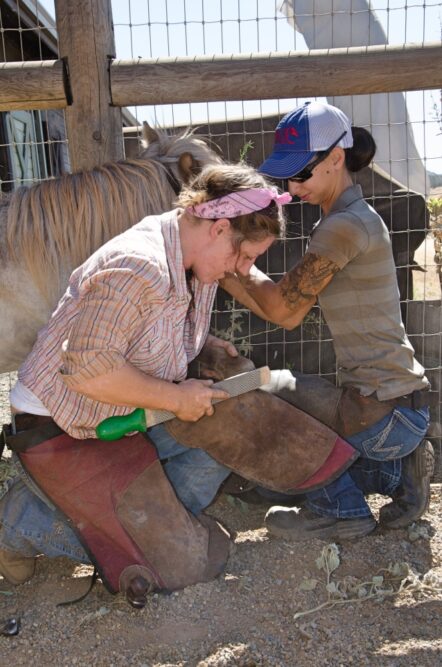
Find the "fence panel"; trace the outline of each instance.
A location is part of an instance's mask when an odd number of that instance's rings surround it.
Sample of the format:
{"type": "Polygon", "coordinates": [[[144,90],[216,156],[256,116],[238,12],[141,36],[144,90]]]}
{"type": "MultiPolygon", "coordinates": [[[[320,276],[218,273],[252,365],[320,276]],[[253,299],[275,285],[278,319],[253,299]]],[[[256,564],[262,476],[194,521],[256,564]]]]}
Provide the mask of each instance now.
{"type": "MultiPolygon", "coordinates": [[[[269,51],[280,52],[365,45],[423,43],[441,39],[440,2],[415,2],[412,6],[400,1],[345,0],[337,3],[330,0],[312,3],[287,0],[275,4],[273,0],[250,3],[221,1],[215,2],[113,3],[117,58],[156,58],[269,51]]],[[[391,233],[400,289],[403,315],[418,357],[426,367],[434,388],[440,391],[441,358],[440,323],[440,284],[435,256],[433,233],[427,233],[430,220],[425,201],[442,194],[442,122],[440,90],[426,90],[423,82],[423,91],[328,98],[352,117],[354,124],[367,127],[375,137],[378,147],[374,169],[367,169],[358,176],[366,196],[382,215],[391,233]]],[[[137,119],[173,128],[192,125],[219,147],[226,159],[236,161],[242,157],[257,166],[271,149],[274,128],[280,117],[305,99],[284,99],[283,89],[280,99],[180,105],[158,105],[131,109],[137,119]]],[[[258,364],[266,363],[274,368],[287,367],[335,378],[335,361],[330,334],[318,308],[314,309],[299,328],[291,333],[264,323],[220,292],[213,320],[215,332],[231,339],[258,364]]],[[[319,216],[319,210],[307,204],[297,203],[287,207],[290,221],[285,239],[270,250],[259,266],[276,279],[302,255],[314,222],[319,216]]],[[[432,411],[431,435],[439,453],[438,478],[442,476],[439,406],[432,411]]]]}
{"type": "MultiPolygon", "coordinates": [[[[403,0],[317,0],[313,3],[303,0],[258,0],[246,3],[235,0],[166,0],[160,4],[155,0],[114,0],[112,4],[117,58],[160,58],[219,54],[299,51],[381,44],[402,45],[440,41],[442,2],[417,0],[411,5],[403,0]]],[[[440,90],[427,90],[423,79],[422,90],[328,98],[351,116],[355,125],[363,125],[373,133],[378,145],[374,168],[365,170],[360,176],[365,195],[382,214],[391,233],[398,274],[404,320],[418,355],[427,368],[434,387],[440,391],[441,360],[440,321],[440,242],[437,207],[430,219],[426,205],[442,197],[442,116],[440,90]],[[435,230],[426,233],[433,222],[435,230]]],[[[225,158],[234,162],[242,158],[257,166],[272,147],[273,131],[278,119],[305,98],[287,99],[282,89],[279,99],[151,106],[130,108],[138,126],[144,120],[172,129],[191,126],[219,147],[225,158]]],[[[272,367],[288,367],[335,378],[335,362],[330,334],[317,307],[295,331],[289,333],[261,321],[220,292],[213,320],[214,331],[231,339],[258,364],[267,363],[272,367]]],[[[0,175],[3,191],[56,176],[70,168],[62,111],[14,111],[0,114],[0,175]]],[[[9,0],[0,7],[1,56],[5,62],[58,58],[53,1],[9,0]]],[[[302,255],[319,210],[298,202],[287,207],[289,222],[285,238],[271,249],[259,265],[276,279],[302,255]]],[[[432,436],[439,452],[438,478],[442,477],[440,407],[432,413],[432,436]]],[[[136,152],[140,136],[136,126],[132,132],[125,131],[126,153],[136,152]]]]}

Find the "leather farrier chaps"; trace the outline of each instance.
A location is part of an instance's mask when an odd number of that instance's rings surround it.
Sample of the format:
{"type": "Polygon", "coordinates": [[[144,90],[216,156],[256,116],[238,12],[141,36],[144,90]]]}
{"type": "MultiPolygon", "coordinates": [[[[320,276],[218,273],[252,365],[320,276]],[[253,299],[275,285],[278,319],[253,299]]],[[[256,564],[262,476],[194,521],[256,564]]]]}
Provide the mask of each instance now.
{"type": "MultiPolygon", "coordinates": [[[[302,397],[304,387],[297,388],[295,379],[289,371],[271,371],[272,381],[265,388],[249,392],[216,404],[214,415],[201,418],[195,424],[174,419],[165,424],[170,434],[187,447],[201,447],[215,459],[245,479],[273,490],[288,493],[302,493],[322,486],[336,478],[352,464],[359,454],[331,427],[337,423],[325,414],[326,404],[335,399],[333,391],[326,397],[322,383],[323,394],[316,401],[309,391],[306,402],[302,397]],[[302,409],[295,404],[298,399],[301,403],[302,409]]],[[[194,374],[201,377],[212,377],[220,381],[235,372],[240,373],[253,368],[252,361],[240,357],[233,360],[223,349],[215,348],[207,354],[202,353],[197,359],[198,368],[193,364],[194,374]]],[[[326,383],[333,390],[337,389],[330,383],[326,383]]]]}
{"type": "MultiPolygon", "coordinates": [[[[111,442],[96,440],[76,440],[65,433],[51,421],[42,424],[42,417],[18,415],[17,420],[18,435],[5,431],[7,445],[17,453],[23,466],[39,488],[59,510],[76,533],[110,592],[123,591],[131,602],[142,599],[152,590],[176,590],[197,582],[209,581],[222,571],[228,558],[229,540],[227,533],[212,519],[202,515],[197,518],[190,514],[177,499],[157,457],[155,448],[146,435],[139,434],[111,442]]],[[[290,493],[303,492],[322,486],[342,473],[357,456],[353,448],[327,425],[291,404],[284,392],[293,392],[293,377],[279,375],[266,391],[258,390],[216,404],[214,415],[192,423],[173,419],[166,425],[171,434],[182,444],[203,448],[217,460],[247,479],[271,489],[290,493]]],[[[234,362],[221,351],[208,356],[201,355],[196,374],[220,379],[250,369],[251,362],[242,358],[234,362]]]]}
{"type": "MultiPolygon", "coordinates": [[[[202,515],[197,519],[182,505],[165,475],[154,446],[143,433],[112,442],[103,442],[95,439],[77,440],[64,433],[52,421],[13,435],[4,430],[7,445],[16,452],[24,468],[43,493],[55,506],[75,532],[110,592],[124,592],[131,603],[145,600],[145,595],[156,590],[172,591],[192,584],[211,580],[223,570],[229,554],[229,535],[212,518],[202,515]]],[[[38,422],[41,418],[30,415],[17,415],[17,428],[20,432],[20,418],[38,422]]]]}

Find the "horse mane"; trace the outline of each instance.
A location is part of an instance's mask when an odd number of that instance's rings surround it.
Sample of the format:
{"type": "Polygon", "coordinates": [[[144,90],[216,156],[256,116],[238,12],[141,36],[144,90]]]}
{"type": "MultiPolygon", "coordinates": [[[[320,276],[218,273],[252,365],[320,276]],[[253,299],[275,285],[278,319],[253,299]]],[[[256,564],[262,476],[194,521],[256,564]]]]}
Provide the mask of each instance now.
{"type": "Polygon", "coordinates": [[[172,207],[175,196],[167,171],[180,183],[187,178],[180,166],[180,157],[184,154],[191,155],[194,160],[192,169],[201,168],[204,164],[220,160],[203,141],[187,131],[179,135],[169,135],[164,131],[148,128],[144,136],[151,132],[151,140],[138,159],[129,159],[112,162],[92,169],[47,180],[30,187],[22,187],[0,199],[0,217],[6,229],[5,238],[8,257],[29,270],[36,285],[49,302],[60,296],[60,282],[66,279],[72,270],[81,263],[106,241],[138,222],[145,216],[164,212],[172,207]]]}

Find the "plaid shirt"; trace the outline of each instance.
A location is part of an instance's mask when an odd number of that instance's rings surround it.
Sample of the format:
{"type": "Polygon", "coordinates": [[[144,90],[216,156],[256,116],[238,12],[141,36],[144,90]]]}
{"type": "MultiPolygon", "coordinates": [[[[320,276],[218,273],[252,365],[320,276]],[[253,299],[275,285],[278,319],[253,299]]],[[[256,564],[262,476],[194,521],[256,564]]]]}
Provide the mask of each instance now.
{"type": "Polygon", "coordinates": [[[183,263],[177,218],[180,211],[176,210],[158,216],[148,217],[99,249],[81,266],[73,272],[66,292],[46,327],[40,331],[35,346],[19,370],[19,380],[39,398],[60,427],[74,437],[81,439],[95,437],[95,428],[105,417],[130,413],[133,407],[113,406],[87,398],[72,389],[76,382],[116,370],[129,362],[149,375],[169,381],[180,381],[186,378],[188,364],[200,351],[207,337],[217,284],[203,285],[194,276],[188,286],[183,263]]]}

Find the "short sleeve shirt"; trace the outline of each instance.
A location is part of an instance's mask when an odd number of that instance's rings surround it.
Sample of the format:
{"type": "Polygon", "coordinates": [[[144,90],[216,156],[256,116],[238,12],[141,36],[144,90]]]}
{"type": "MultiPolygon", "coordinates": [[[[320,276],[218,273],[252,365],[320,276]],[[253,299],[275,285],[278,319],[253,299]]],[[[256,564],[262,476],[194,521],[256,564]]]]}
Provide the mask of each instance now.
{"type": "Polygon", "coordinates": [[[332,335],[338,368],[338,379],[341,385],[351,385],[357,387],[364,396],[375,392],[380,400],[385,400],[429,387],[423,368],[414,357],[414,351],[409,341],[402,323],[396,273],[388,231],[380,216],[363,198],[361,186],[353,186],[344,191],[332,208],[315,226],[307,251],[328,258],[341,269],[319,296],[319,302],[332,335]]]}

